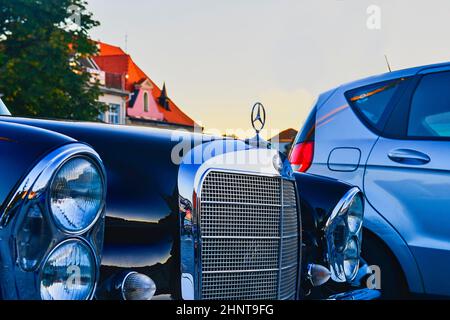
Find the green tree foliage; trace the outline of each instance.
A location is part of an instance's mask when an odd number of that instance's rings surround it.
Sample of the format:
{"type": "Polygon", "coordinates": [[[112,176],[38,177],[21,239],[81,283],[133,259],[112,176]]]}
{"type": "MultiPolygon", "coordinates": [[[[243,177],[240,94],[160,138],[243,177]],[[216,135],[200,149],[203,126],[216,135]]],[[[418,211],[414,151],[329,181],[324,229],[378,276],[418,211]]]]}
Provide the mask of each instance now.
{"type": "Polygon", "coordinates": [[[98,83],[91,83],[90,76],[81,65],[81,61],[97,52],[96,44],[89,39],[89,31],[99,24],[87,10],[87,2],[83,0],[0,0],[0,92],[4,95],[2,99],[8,106],[12,114],[16,116],[41,117],[83,120],[95,120],[100,112],[104,110],[104,105],[98,102],[98,97],[100,93],[98,83]]]}

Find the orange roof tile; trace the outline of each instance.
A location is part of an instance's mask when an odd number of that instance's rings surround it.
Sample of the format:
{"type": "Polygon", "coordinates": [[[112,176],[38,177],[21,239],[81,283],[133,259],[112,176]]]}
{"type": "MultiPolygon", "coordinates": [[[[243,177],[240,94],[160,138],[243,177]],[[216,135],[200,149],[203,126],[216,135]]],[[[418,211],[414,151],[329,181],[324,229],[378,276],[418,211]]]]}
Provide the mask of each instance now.
{"type": "Polygon", "coordinates": [[[110,45],[105,43],[99,42],[97,42],[97,43],[99,47],[99,55],[102,56],[121,55],[125,55],[126,53],[119,47],[110,45]]]}

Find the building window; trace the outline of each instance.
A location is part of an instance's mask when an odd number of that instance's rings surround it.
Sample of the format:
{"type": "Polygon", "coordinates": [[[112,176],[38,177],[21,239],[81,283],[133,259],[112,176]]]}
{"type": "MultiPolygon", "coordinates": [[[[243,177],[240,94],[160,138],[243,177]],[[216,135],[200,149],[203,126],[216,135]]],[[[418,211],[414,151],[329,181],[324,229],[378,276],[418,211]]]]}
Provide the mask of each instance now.
{"type": "Polygon", "coordinates": [[[148,112],[149,110],[149,103],[148,94],[146,91],[144,94],[144,112],[148,112]]]}
{"type": "Polygon", "coordinates": [[[120,105],[118,104],[111,104],[109,105],[108,116],[108,123],[113,124],[119,124],[120,122],[120,105]]]}

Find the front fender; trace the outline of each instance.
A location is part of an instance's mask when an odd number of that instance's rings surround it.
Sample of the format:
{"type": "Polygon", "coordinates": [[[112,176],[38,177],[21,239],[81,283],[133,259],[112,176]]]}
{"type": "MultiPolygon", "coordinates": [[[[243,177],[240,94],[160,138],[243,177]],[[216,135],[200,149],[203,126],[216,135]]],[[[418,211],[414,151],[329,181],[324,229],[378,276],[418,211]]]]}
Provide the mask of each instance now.
{"type": "Polygon", "coordinates": [[[62,145],[75,141],[68,137],[57,133],[29,126],[4,122],[0,122],[0,166],[1,170],[0,175],[0,210],[4,209],[5,203],[8,197],[18,184],[23,176],[30,170],[37,161],[47,153],[62,145]]]}
{"type": "MultiPolygon", "coordinates": [[[[330,270],[330,275],[333,282],[330,283],[331,286],[348,282],[353,279],[348,280],[337,275],[336,262],[342,261],[344,253],[341,251],[337,251],[333,237],[334,232],[328,233],[329,221],[336,221],[336,216],[348,201],[361,192],[358,188],[338,180],[320,176],[296,173],[295,177],[299,191],[301,208],[301,214],[303,222],[303,278],[302,283],[307,292],[312,292],[314,298],[322,298],[324,293],[319,287],[322,285],[312,283],[314,265],[324,266],[330,270]]],[[[361,232],[357,231],[350,233],[348,225],[345,237],[356,236],[359,240],[359,247],[361,244],[361,232]]],[[[329,283],[326,279],[324,284],[329,283]]]]}
{"type": "Polygon", "coordinates": [[[322,230],[328,218],[330,217],[333,210],[340,200],[353,186],[335,179],[314,175],[302,173],[296,173],[294,174],[299,191],[301,204],[304,232],[313,232],[315,233],[322,230]]]}

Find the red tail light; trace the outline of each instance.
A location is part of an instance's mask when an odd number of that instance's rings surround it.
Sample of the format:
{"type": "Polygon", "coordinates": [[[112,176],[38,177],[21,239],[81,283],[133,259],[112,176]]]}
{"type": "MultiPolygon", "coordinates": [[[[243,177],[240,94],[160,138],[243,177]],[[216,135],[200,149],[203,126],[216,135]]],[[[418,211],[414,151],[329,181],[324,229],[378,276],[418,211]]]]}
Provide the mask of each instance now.
{"type": "Polygon", "coordinates": [[[300,131],[296,138],[290,153],[289,158],[293,170],[299,172],[306,172],[310,168],[313,161],[314,156],[316,120],[317,112],[317,105],[315,105],[307,118],[303,127],[300,131]]]}
{"type": "Polygon", "coordinates": [[[292,167],[294,171],[302,172],[306,172],[311,166],[313,160],[314,154],[314,142],[309,141],[307,142],[300,143],[294,146],[290,153],[289,157],[292,167]]]}

